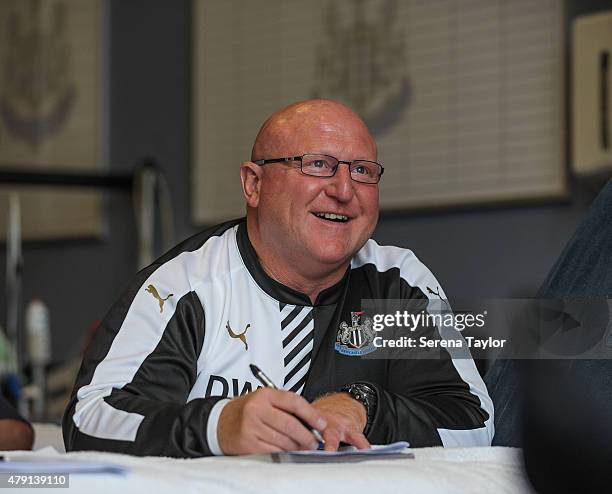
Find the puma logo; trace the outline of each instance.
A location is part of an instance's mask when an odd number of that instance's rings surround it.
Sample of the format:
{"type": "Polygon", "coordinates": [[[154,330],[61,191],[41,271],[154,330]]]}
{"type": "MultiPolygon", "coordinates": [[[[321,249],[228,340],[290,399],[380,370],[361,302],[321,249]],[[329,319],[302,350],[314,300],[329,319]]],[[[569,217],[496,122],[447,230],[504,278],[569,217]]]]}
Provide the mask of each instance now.
{"type": "Polygon", "coordinates": [[[250,324],[247,324],[243,332],[241,333],[234,333],[229,323],[227,320],[226,327],[231,338],[237,338],[241,340],[244,344],[245,346],[245,351],[248,351],[248,345],[246,337],[246,333],[250,326],[250,324]]]}
{"type": "Polygon", "coordinates": [[[174,295],[170,293],[167,297],[163,298],[160,296],[157,290],[154,285],[150,284],[145,290],[147,292],[151,294],[154,298],[158,300],[160,308],[160,313],[164,312],[163,311],[163,307],[166,300],[167,300],[174,295]]]}
{"type": "Polygon", "coordinates": [[[441,297],[439,291],[440,290],[438,286],[438,292],[433,291],[429,286],[425,287],[427,288],[428,293],[438,296],[440,299],[441,297]]]}
{"type": "Polygon", "coordinates": [[[438,289],[437,291],[433,291],[429,286],[425,287],[427,288],[428,293],[438,296],[438,297],[447,308],[450,309],[450,307],[447,301],[443,299],[442,298],[440,294],[440,288],[438,285],[438,289]]]}

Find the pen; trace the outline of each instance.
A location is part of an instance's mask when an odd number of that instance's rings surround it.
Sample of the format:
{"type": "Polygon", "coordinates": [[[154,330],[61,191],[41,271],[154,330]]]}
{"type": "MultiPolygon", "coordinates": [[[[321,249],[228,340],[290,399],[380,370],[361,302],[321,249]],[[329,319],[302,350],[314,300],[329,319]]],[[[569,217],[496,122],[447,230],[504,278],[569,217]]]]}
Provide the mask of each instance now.
{"type": "MultiPolygon", "coordinates": [[[[264,372],[255,365],[250,363],[250,368],[254,376],[266,387],[275,389],[279,389],[267,376],[264,372]]],[[[325,442],[320,432],[304,423],[299,417],[295,417],[306,427],[310,430],[316,439],[321,445],[325,445],[325,442]]]]}

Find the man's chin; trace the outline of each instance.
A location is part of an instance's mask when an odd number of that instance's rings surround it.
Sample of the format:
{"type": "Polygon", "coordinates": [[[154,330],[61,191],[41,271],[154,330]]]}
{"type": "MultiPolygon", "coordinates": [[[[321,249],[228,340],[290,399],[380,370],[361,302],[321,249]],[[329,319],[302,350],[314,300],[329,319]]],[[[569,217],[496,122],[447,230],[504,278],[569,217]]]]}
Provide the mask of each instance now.
{"type": "Polygon", "coordinates": [[[337,246],[328,245],[324,249],[319,248],[315,250],[311,251],[311,259],[323,266],[327,266],[331,267],[336,266],[341,266],[347,264],[355,253],[354,249],[347,248],[347,245],[337,246]]]}

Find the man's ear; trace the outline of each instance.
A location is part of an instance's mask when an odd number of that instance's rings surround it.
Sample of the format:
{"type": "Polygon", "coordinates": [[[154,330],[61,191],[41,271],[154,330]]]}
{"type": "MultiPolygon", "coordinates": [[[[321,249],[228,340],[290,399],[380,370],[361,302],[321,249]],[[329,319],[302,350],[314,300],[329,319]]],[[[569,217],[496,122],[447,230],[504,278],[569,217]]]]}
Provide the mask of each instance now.
{"type": "Polygon", "coordinates": [[[240,174],[243,192],[247,205],[247,206],[255,208],[257,207],[259,202],[262,173],[262,168],[250,161],[242,163],[240,170],[240,174]]]}

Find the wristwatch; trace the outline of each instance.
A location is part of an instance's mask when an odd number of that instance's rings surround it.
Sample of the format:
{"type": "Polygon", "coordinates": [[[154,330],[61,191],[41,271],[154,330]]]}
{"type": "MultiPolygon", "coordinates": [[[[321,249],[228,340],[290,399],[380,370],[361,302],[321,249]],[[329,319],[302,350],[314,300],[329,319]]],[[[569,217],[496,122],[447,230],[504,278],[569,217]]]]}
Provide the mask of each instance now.
{"type": "Polygon", "coordinates": [[[367,421],[363,433],[367,436],[374,420],[377,406],[377,393],[371,386],[365,383],[352,383],[342,387],[340,391],[349,393],[352,397],[354,399],[361,403],[366,408],[367,421]]]}

